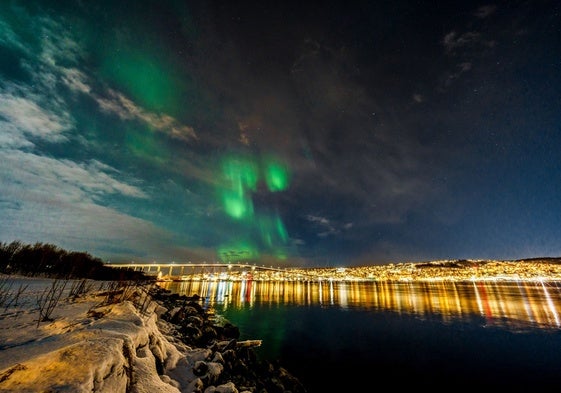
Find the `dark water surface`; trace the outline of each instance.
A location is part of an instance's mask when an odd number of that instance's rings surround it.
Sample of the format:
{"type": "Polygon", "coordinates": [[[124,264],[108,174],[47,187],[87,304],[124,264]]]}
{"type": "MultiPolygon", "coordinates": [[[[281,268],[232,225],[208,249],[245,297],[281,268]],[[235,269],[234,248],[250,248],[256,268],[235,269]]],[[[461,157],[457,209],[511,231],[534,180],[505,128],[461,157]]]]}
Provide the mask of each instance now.
{"type": "Polygon", "coordinates": [[[561,391],[561,284],[538,282],[465,282],[398,283],[394,282],[339,283],[227,282],[183,282],[161,283],[164,287],[181,294],[199,294],[205,298],[205,304],[240,328],[242,339],[263,339],[263,345],[256,350],[263,359],[278,361],[305,384],[309,392],[332,392],[430,389],[434,391],[452,391],[460,389],[527,391],[561,391]]]}

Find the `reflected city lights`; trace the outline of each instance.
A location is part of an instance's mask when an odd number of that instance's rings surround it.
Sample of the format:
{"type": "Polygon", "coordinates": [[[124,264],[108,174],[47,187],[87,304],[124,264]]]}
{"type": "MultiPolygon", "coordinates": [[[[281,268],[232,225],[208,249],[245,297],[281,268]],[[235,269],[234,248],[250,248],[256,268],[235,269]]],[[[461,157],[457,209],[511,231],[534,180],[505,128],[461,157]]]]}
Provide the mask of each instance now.
{"type": "Polygon", "coordinates": [[[422,318],[438,318],[445,322],[480,319],[482,324],[516,330],[520,330],[526,327],[545,329],[558,329],[561,325],[559,313],[561,309],[561,282],[526,281],[522,282],[489,281],[473,282],[449,282],[445,281],[401,282],[384,281],[370,282],[359,282],[255,281],[251,280],[229,281],[194,281],[160,282],[160,286],[175,293],[190,296],[197,294],[202,297],[206,307],[239,308],[252,307],[256,304],[267,305],[284,304],[298,306],[321,305],[333,307],[379,310],[415,315],[422,318]]]}

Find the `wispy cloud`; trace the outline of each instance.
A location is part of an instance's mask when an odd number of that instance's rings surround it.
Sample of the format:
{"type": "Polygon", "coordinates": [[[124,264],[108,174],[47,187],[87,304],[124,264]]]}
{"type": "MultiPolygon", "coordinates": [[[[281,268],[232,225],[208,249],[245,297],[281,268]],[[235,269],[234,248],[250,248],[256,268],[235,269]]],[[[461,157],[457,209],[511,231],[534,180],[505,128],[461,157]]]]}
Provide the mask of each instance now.
{"type": "Polygon", "coordinates": [[[474,14],[477,18],[484,19],[488,17],[494,13],[496,11],[497,7],[496,5],[486,5],[479,7],[474,13],[474,14]]]}
{"type": "Polygon", "coordinates": [[[108,206],[104,206],[100,202],[107,197],[118,195],[137,198],[146,198],[144,191],[131,182],[138,182],[130,178],[127,182],[117,178],[123,175],[113,168],[94,160],[81,164],[69,160],[57,159],[15,149],[0,149],[0,183],[2,187],[0,194],[0,239],[7,241],[13,240],[53,242],[62,246],[90,250],[107,248],[135,250],[136,255],[149,252],[151,246],[160,246],[170,240],[171,235],[148,221],[128,215],[108,206]]]}
{"type": "Polygon", "coordinates": [[[0,173],[0,183],[4,185],[3,195],[15,200],[23,200],[31,198],[36,201],[42,201],[47,204],[52,203],[55,199],[63,203],[91,201],[108,194],[118,194],[129,197],[146,198],[146,194],[138,187],[117,179],[118,171],[95,160],[82,164],[66,159],[57,159],[15,149],[0,149],[0,158],[3,163],[0,173]]]}
{"type": "MultiPolygon", "coordinates": [[[[444,48],[445,54],[451,58],[456,60],[455,69],[445,73],[442,84],[439,88],[444,91],[448,87],[463,74],[471,70],[479,57],[481,57],[481,53],[496,46],[496,41],[489,38],[488,31],[482,27],[474,28],[473,23],[469,23],[470,29],[462,32],[463,28],[457,28],[445,34],[440,43],[444,48]]],[[[472,13],[471,21],[475,18],[480,19],[484,19],[490,17],[496,11],[496,6],[492,5],[486,5],[480,7],[472,13]]],[[[481,25],[480,23],[474,26],[481,25]]]]}
{"type": "Polygon", "coordinates": [[[91,93],[91,87],[87,83],[87,78],[85,74],[81,71],[75,68],[66,68],[62,70],[63,74],[62,80],[71,90],[87,94],[91,93]]]}
{"type": "Polygon", "coordinates": [[[81,40],[80,29],[60,16],[52,17],[29,14],[24,7],[12,10],[19,18],[0,15],[0,45],[10,48],[21,54],[18,67],[24,71],[26,78],[17,80],[0,79],[0,200],[0,240],[45,241],[56,243],[64,247],[98,251],[107,250],[107,254],[148,255],[155,250],[162,250],[177,240],[172,234],[150,222],[119,210],[118,201],[133,198],[139,203],[147,200],[146,183],[105,163],[103,158],[87,148],[93,144],[81,131],[82,125],[75,113],[79,100],[87,96],[100,106],[89,107],[90,111],[115,115],[124,121],[141,122],[173,139],[187,141],[198,138],[195,131],[167,114],[148,111],[120,92],[109,88],[88,68],[82,67],[88,52],[81,40]],[[12,22],[17,19],[28,21],[28,27],[22,30],[12,22]]]}
{"type": "Polygon", "coordinates": [[[459,35],[456,31],[452,31],[447,34],[443,37],[442,43],[446,50],[446,51],[451,52],[456,49],[464,47],[476,43],[481,39],[481,35],[476,32],[466,32],[459,35]]]}
{"type": "Polygon", "coordinates": [[[41,44],[42,50],[38,58],[43,68],[35,72],[36,78],[42,79],[42,84],[52,88],[60,79],[70,90],[90,95],[97,103],[102,111],[112,113],[116,115],[123,120],[135,120],[143,122],[153,128],[166,134],[171,138],[186,141],[198,139],[193,127],[181,124],[177,119],[164,113],[156,113],[148,111],[140,106],[120,92],[106,87],[100,92],[94,92],[90,84],[90,78],[87,73],[76,68],[81,58],[85,55],[85,51],[77,41],[73,39],[71,33],[67,31],[57,22],[47,18],[42,18],[41,44]],[[61,66],[61,64],[69,64],[72,66],[61,66]]]}
{"type": "MultiPolygon", "coordinates": [[[[1,127],[10,130],[12,134],[16,131],[21,134],[28,136],[41,138],[50,142],[62,142],[67,140],[63,133],[68,130],[74,125],[71,116],[65,112],[55,112],[38,104],[35,99],[29,96],[22,96],[0,89],[0,116],[4,121],[0,123],[1,127]]],[[[20,134],[19,138],[24,138],[20,134]]]]}
{"type": "Polygon", "coordinates": [[[63,20],[60,22],[47,17],[43,17],[39,19],[41,51],[39,56],[42,63],[54,67],[59,67],[61,63],[72,64],[77,64],[84,53],[80,44],[75,38],[71,31],[64,27],[65,21],[63,20]]]}
{"type": "MultiPolygon", "coordinates": [[[[461,55],[467,50],[477,47],[492,48],[497,43],[493,40],[491,40],[487,37],[486,30],[482,28],[475,28],[471,27],[469,31],[462,32],[463,28],[458,28],[451,31],[444,35],[441,42],[445,49],[448,55],[461,55]]],[[[482,6],[473,12],[473,17],[480,19],[484,19],[489,17],[496,12],[497,7],[493,5],[485,5],[487,6],[482,6]]]]}
{"type": "Polygon", "coordinates": [[[22,148],[30,148],[35,145],[27,139],[20,129],[13,125],[5,121],[0,121],[0,145],[7,149],[22,148]]]}
{"type": "Polygon", "coordinates": [[[311,222],[317,223],[325,226],[329,226],[329,221],[327,218],[319,216],[308,214],[306,217],[307,220],[311,222]]]}
{"type": "Polygon", "coordinates": [[[456,68],[452,71],[447,73],[444,80],[444,84],[446,87],[450,86],[453,82],[453,81],[457,79],[463,74],[471,70],[472,66],[473,65],[469,62],[464,62],[456,65],[456,68]]]}
{"type": "Polygon", "coordinates": [[[193,127],[182,124],[175,118],[164,113],[155,113],[146,110],[120,92],[104,87],[94,92],[91,86],[92,77],[85,71],[78,68],[86,52],[73,32],[66,27],[63,18],[59,21],[46,17],[42,17],[34,19],[38,42],[40,49],[36,54],[28,50],[23,38],[18,36],[6,21],[0,19],[0,30],[4,33],[3,43],[23,51],[27,56],[21,60],[21,66],[29,72],[34,82],[32,86],[13,86],[9,95],[4,94],[0,107],[4,110],[0,113],[9,122],[18,122],[19,128],[28,133],[49,133],[53,139],[56,132],[60,139],[61,131],[68,130],[72,125],[72,120],[69,114],[65,113],[64,108],[67,104],[59,90],[62,85],[73,91],[89,95],[99,104],[101,111],[114,114],[123,120],[140,121],[174,139],[185,141],[190,141],[198,138],[193,127]]]}
{"type": "Polygon", "coordinates": [[[108,88],[101,94],[94,92],[90,85],[89,77],[83,72],[75,68],[60,68],[59,70],[62,75],[62,80],[70,90],[88,95],[96,101],[103,112],[113,114],[117,116],[122,120],[133,120],[140,121],[157,130],[166,134],[171,138],[181,140],[187,142],[198,138],[196,133],[193,127],[184,125],[173,117],[166,114],[154,113],[146,110],[127,97],[121,92],[108,88]]]}
{"type": "Polygon", "coordinates": [[[342,224],[337,223],[324,217],[308,214],[305,218],[310,222],[314,224],[321,229],[317,234],[318,237],[327,237],[333,235],[339,234],[343,231],[349,230],[355,225],[351,222],[349,222],[342,224]]]}
{"type": "Polygon", "coordinates": [[[0,16],[0,44],[7,46],[5,47],[15,48],[22,52],[28,52],[27,47],[22,43],[20,38],[14,31],[8,22],[1,19],[0,16]]]}
{"type": "MultiPolygon", "coordinates": [[[[65,23],[46,17],[27,17],[33,19],[40,50],[36,54],[26,50],[27,57],[21,60],[21,65],[29,70],[32,83],[20,83],[0,81],[0,120],[3,163],[5,168],[12,168],[11,174],[3,173],[5,185],[26,178],[34,192],[57,195],[63,197],[76,194],[79,200],[91,200],[91,196],[107,194],[119,194],[131,197],[147,197],[138,187],[116,180],[117,171],[95,159],[79,162],[68,159],[51,158],[42,151],[29,151],[36,147],[39,140],[55,143],[67,143],[70,135],[76,134],[76,122],[70,113],[70,104],[60,90],[64,85],[72,91],[90,95],[105,110],[116,114],[123,119],[140,120],[159,130],[163,130],[173,138],[186,139],[196,137],[192,128],[180,125],[175,119],[164,114],[155,114],[144,110],[120,93],[112,90],[107,90],[107,99],[93,93],[86,72],[76,67],[85,53],[71,30],[64,27],[65,23]],[[66,190],[64,194],[56,193],[60,189],[66,190]],[[25,152],[14,149],[27,149],[25,152]]],[[[27,49],[24,39],[14,32],[9,23],[0,17],[0,28],[5,33],[2,42],[13,47],[27,49]]]]}
{"type": "Polygon", "coordinates": [[[181,125],[177,120],[170,116],[165,114],[156,114],[145,110],[121,93],[108,88],[106,98],[95,95],[93,95],[102,110],[116,115],[123,120],[139,120],[158,130],[162,131],[172,138],[187,141],[198,138],[193,128],[189,126],[181,125]]]}
{"type": "MultiPolygon", "coordinates": [[[[74,62],[78,56],[78,44],[69,38],[68,32],[59,24],[48,18],[38,18],[31,25],[38,43],[39,50],[35,52],[31,50],[29,43],[12,29],[9,22],[0,16],[0,30],[3,36],[0,42],[9,47],[16,48],[23,54],[18,65],[27,71],[31,78],[30,83],[0,81],[0,126],[9,136],[11,147],[32,147],[36,139],[56,143],[68,141],[67,134],[75,126],[75,122],[57,88],[57,82],[62,68],[57,65],[62,62],[69,63],[74,62]]],[[[22,19],[31,18],[20,9],[22,19]]]]}
{"type": "Polygon", "coordinates": [[[0,240],[5,241],[18,240],[31,243],[38,241],[54,243],[66,248],[90,251],[95,250],[96,256],[103,257],[104,255],[121,256],[125,258],[154,255],[153,251],[165,249],[165,245],[173,243],[173,235],[147,221],[125,214],[114,209],[89,202],[63,204],[57,199],[53,198],[52,203],[48,204],[30,199],[11,206],[0,203],[0,212],[2,219],[0,223],[0,240]]]}

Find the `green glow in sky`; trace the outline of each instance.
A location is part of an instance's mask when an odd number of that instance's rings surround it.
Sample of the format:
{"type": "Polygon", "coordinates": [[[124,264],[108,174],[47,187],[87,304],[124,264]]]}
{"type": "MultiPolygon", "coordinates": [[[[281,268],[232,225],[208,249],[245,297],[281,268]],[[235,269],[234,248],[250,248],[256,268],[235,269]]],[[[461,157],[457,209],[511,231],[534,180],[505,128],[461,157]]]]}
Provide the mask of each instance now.
{"type": "Polygon", "coordinates": [[[258,175],[258,169],[256,165],[248,159],[232,157],[225,160],[222,167],[222,174],[225,186],[219,191],[221,195],[221,199],[225,212],[231,217],[239,220],[253,217],[253,203],[251,199],[250,192],[255,191],[257,187],[258,175]]]}
{"type": "Polygon", "coordinates": [[[272,216],[266,215],[262,215],[256,219],[262,240],[267,246],[272,247],[279,244],[285,244],[288,240],[288,234],[284,225],[282,221],[278,215],[272,216]]]}
{"type": "Polygon", "coordinates": [[[228,158],[223,165],[223,174],[226,180],[230,182],[232,187],[241,193],[247,190],[255,191],[257,186],[258,176],[258,168],[255,163],[247,159],[233,157],[235,158],[228,158]]]}
{"type": "Polygon", "coordinates": [[[228,190],[222,190],[222,201],[224,209],[229,216],[236,219],[241,219],[249,217],[253,215],[253,204],[251,200],[243,193],[238,193],[234,191],[228,190]]]}
{"type": "Polygon", "coordinates": [[[255,210],[252,195],[258,191],[259,182],[263,182],[271,193],[284,190],[288,187],[288,169],[277,160],[269,158],[263,161],[257,160],[249,156],[229,156],[224,159],[221,168],[221,182],[217,191],[225,213],[239,224],[239,235],[243,238],[253,238],[258,246],[250,245],[246,242],[221,245],[217,251],[222,261],[253,259],[259,257],[259,250],[263,251],[282,259],[287,257],[282,248],[289,239],[287,230],[278,214],[255,210]]]}
{"type": "Polygon", "coordinates": [[[275,222],[276,230],[281,239],[284,244],[288,241],[288,233],[285,226],[281,219],[278,216],[275,218],[275,222]]]}
{"type": "Polygon", "coordinates": [[[157,140],[152,132],[143,128],[131,127],[125,127],[124,141],[128,149],[137,156],[142,158],[144,161],[148,161],[154,163],[163,164],[168,157],[168,153],[157,140]]]}
{"type": "Polygon", "coordinates": [[[266,163],[265,168],[265,178],[268,189],[272,192],[282,191],[288,188],[289,178],[288,171],[285,166],[278,162],[273,160],[271,160],[266,163]]]}
{"type": "Polygon", "coordinates": [[[219,247],[217,251],[219,257],[222,262],[226,262],[243,261],[248,260],[255,259],[259,257],[259,252],[257,248],[249,242],[241,241],[240,242],[229,244],[224,245],[219,247]]]}
{"type": "Polygon", "coordinates": [[[139,51],[125,50],[121,48],[112,48],[110,54],[104,58],[101,71],[106,78],[114,83],[118,89],[122,90],[135,101],[140,102],[142,106],[150,110],[159,111],[173,112],[178,100],[176,83],[173,77],[173,70],[162,61],[156,53],[150,55],[139,51]]]}

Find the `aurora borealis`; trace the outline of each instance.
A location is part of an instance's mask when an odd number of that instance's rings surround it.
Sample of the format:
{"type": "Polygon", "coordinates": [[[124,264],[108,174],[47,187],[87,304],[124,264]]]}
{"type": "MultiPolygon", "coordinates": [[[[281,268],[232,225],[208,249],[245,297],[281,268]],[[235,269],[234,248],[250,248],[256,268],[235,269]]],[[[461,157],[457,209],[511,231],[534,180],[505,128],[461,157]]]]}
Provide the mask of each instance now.
{"type": "Polygon", "coordinates": [[[461,1],[448,4],[424,4],[411,1],[306,3],[298,2],[135,1],[60,1],[8,0],[0,2],[0,241],[47,242],[114,261],[247,261],[278,265],[335,266],[453,258],[488,258],[507,259],[561,255],[561,100],[561,19],[559,3],[554,0],[494,2],[461,1]]]}
{"type": "MultiPolygon", "coordinates": [[[[257,212],[254,207],[253,194],[257,192],[258,183],[264,182],[268,191],[273,193],[283,191],[288,188],[288,169],[277,159],[269,158],[260,165],[249,157],[225,157],[222,169],[222,176],[223,184],[218,190],[224,211],[230,218],[239,222],[240,227],[244,228],[244,233],[252,233],[253,229],[258,229],[260,243],[273,252],[274,257],[286,260],[287,256],[282,247],[289,241],[288,235],[281,218],[278,214],[272,214],[264,212],[257,212]]],[[[236,261],[253,260],[259,258],[258,248],[252,245],[250,239],[220,247],[217,251],[221,261],[236,261]]],[[[244,238],[243,233],[237,233],[240,239],[244,238]]]]}

